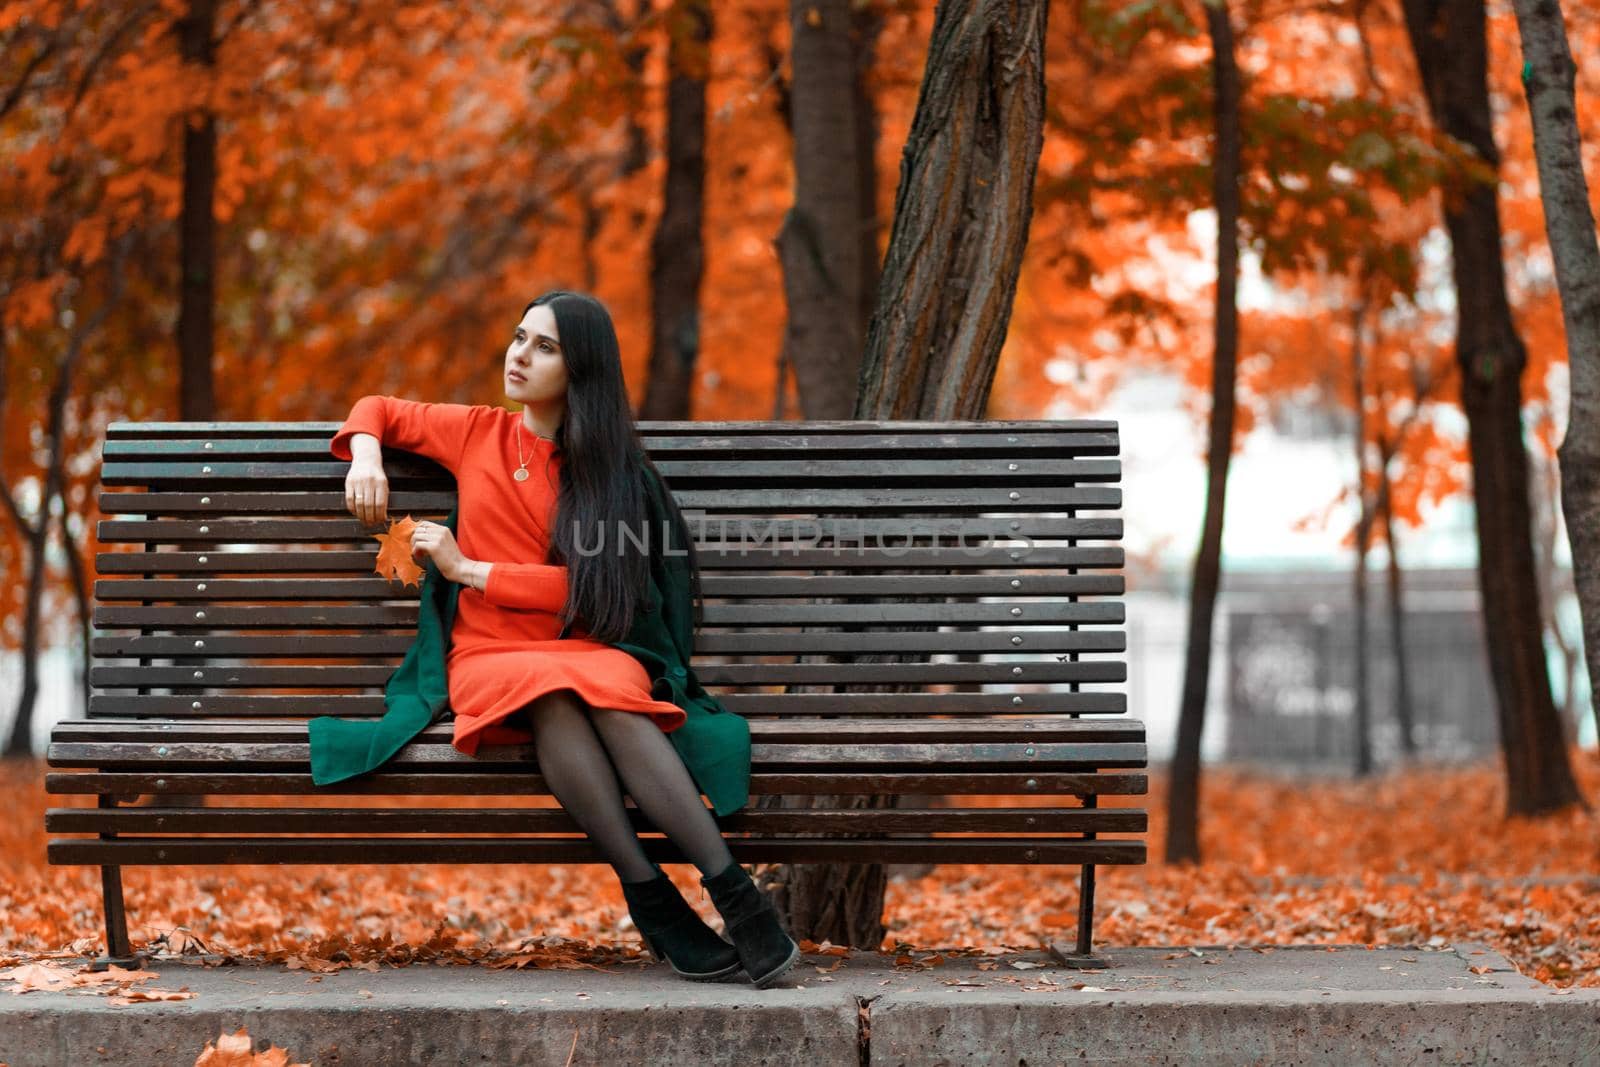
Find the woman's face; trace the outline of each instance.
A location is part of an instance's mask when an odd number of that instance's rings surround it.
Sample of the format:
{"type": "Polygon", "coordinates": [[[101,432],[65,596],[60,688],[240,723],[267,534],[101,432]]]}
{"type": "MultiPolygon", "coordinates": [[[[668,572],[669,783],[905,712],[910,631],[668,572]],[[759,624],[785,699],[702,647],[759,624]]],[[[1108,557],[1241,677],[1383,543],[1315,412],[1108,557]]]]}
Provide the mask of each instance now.
{"type": "Polygon", "coordinates": [[[553,312],[548,306],[541,305],[530,308],[516,327],[506,351],[504,372],[505,390],[509,399],[526,404],[549,400],[564,396],[568,385],[567,369],[553,312]]]}

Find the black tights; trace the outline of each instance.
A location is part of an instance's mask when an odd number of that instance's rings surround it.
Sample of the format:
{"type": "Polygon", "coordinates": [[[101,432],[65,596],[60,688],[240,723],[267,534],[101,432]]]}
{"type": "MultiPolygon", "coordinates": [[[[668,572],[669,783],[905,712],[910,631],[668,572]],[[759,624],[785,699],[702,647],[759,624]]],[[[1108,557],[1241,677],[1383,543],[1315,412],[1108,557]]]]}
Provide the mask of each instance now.
{"type": "Polygon", "coordinates": [[[671,741],[649,717],[637,712],[590,706],[570,690],[557,690],[536,699],[525,709],[531,723],[539,769],[552,793],[593,842],[622,881],[636,882],[653,878],[656,872],[627,816],[622,795],[623,784],[647,819],[673,842],[707,876],[725,869],[733,860],[717,824],[700,797],[700,791],[671,741]]]}

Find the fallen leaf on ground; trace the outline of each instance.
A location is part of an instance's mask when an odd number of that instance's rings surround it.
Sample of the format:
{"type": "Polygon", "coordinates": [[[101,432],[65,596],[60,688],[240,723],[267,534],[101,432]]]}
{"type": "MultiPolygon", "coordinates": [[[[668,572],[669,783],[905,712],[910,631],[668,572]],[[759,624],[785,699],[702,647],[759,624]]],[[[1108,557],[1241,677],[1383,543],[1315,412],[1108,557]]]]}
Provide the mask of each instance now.
{"type": "Polygon", "coordinates": [[[209,1041],[196,1059],[194,1067],[312,1067],[307,1063],[289,1063],[287,1050],[271,1046],[258,1053],[253,1051],[253,1043],[246,1028],[242,1027],[232,1034],[220,1034],[214,1044],[209,1041]]]}
{"type": "Polygon", "coordinates": [[[198,995],[184,987],[180,990],[138,989],[108,997],[106,1002],[117,1005],[125,1005],[139,1002],[158,1001],[171,1001],[191,999],[198,995]]]}

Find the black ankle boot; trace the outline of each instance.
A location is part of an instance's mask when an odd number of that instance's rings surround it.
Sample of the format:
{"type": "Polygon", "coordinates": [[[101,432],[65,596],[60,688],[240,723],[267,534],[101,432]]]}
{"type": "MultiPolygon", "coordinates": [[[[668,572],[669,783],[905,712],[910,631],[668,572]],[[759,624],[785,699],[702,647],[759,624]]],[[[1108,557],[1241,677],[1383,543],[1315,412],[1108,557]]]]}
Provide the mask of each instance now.
{"type": "Polygon", "coordinates": [[[658,865],[654,864],[656,876],[642,882],[620,882],[629,912],[651,955],[657,961],[665,959],[678,976],[697,981],[713,981],[735,974],[741,967],[739,952],[704,922],[658,865]]]}
{"type": "Polygon", "coordinates": [[[785,930],[772,902],[754,883],[741,864],[736,861],[723,870],[700,879],[724,919],[727,932],[737,950],[741,964],[758,989],[770,985],[801,958],[800,948],[785,930]]]}

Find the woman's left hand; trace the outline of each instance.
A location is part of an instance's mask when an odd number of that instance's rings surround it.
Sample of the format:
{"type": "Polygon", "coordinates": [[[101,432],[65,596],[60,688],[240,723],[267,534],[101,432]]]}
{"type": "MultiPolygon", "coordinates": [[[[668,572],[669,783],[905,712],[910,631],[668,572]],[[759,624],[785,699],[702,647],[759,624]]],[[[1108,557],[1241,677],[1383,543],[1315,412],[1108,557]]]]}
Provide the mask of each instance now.
{"type": "Polygon", "coordinates": [[[411,542],[411,554],[413,561],[420,562],[420,555],[431,557],[440,574],[455,582],[457,570],[466,560],[449,528],[434,522],[424,521],[417,524],[412,533],[411,542]]]}

